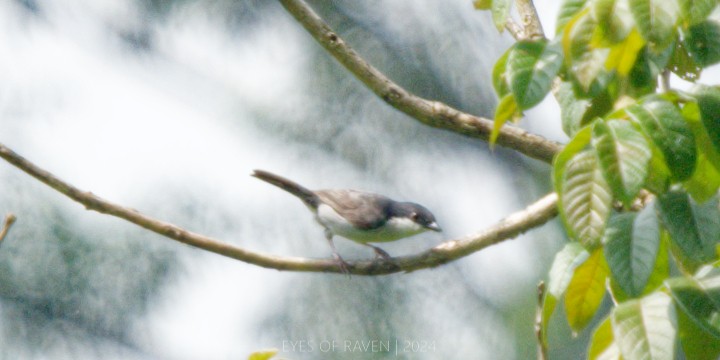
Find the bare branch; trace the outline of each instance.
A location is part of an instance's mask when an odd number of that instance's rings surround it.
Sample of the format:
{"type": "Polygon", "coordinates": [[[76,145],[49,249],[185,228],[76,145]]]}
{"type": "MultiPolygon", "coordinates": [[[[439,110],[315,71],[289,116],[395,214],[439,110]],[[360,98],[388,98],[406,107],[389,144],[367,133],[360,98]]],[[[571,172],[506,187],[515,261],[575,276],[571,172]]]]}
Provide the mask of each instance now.
{"type": "Polygon", "coordinates": [[[524,37],[524,33],[522,27],[510,18],[508,18],[505,27],[509,32],[514,39],[519,40],[523,39],[524,37]]]}
{"type": "Polygon", "coordinates": [[[3,227],[0,231],[0,244],[4,240],[7,235],[10,228],[14,223],[16,221],[16,217],[14,214],[10,213],[5,216],[3,227]]]}
{"type": "MultiPolygon", "coordinates": [[[[546,38],[536,9],[532,0],[517,0],[516,2],[523,27],[523,31],[524,39],[546,38]]],[[[523,39],[516,38],[518,41],[523,39]]]]}
{"type": "Polygon", "coordinates": [[[546,345],[543,323],[543,307],[545,298],[546,288],[545,284],[542,280],[537,287],[537,302],[536,309],[535,330],[537,345],[537,360],[547,360],[547,343],[546,345]]]}
{"type": "MultiPolygon", "coordinates": [[[[161,235],[198,248],[262,267],[284,270],[311,272],[342,272],[336,261],[329,259],[310,259],[295,257],[284,257],[248,250],[186,230],[176,225],[152,218],[133,209],[121,206],[103,199],[90,192],[83,191],[43,170],[0,143],[0,156],[11,164],[73,200],[84,205],[88,209],[120,218],[161,235]]],[[[552,192],[521,211],[513,214],[489,228],[476,234],[444,242],[437,246],[415,255],[399,257],[390,260],[358,261],[349,263],[350,273],[361,275],[379,275],[434,267],[455,260],[492,245],[516,237],[522,233],[547,222],[557,215],[557,196],[552,192]]]]}
{"type": "MultiPolygon", "coordinates": [[[[366,61],[348,45],[302,0],[280,0],[281,3],[296,20],[312,35],[315,40],[371,90],[390,105],[429,126],[452,131],[471,137],[488,140],[493,127],[493,121],[459,111],[441,102],[428,100],[414,95],[395,83],[366,61]]],[[[555,154],[559,152],[561,145],[537,135],[529,133],[517,127],[505,126],[501,129],[496,144],[516,150],[530,157],[550,163],[555,154]]]]}

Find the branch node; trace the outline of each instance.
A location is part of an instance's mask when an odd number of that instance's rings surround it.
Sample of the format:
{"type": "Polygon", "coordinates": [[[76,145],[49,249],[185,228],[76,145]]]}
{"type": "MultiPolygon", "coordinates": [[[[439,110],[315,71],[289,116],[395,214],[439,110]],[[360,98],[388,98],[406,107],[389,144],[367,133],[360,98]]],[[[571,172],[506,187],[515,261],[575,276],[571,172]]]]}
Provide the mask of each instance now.
{"type": "Polygon", "coordinates": [[[164,231],[169,237],[178,239],[184,237],[184,231],[180,229],[173,225],[168,225],[164,231]]]}
{"type": "Polygon", "coordinates": [[[391,104],[398,100],[402,98],[402,95],[400,90],[395,87],[392,86],[387,89],[387,92],[382,95],[382,99],[386,102],[391,104]]]}

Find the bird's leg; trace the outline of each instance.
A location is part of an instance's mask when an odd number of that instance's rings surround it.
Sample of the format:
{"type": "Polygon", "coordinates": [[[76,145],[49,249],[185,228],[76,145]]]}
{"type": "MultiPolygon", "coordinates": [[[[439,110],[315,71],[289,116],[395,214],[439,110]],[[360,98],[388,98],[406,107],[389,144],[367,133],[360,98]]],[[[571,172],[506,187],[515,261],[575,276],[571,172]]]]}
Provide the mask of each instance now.
{"type": "Polygon", "coordinates": [[[386,260],[392,260],[392,257],[385,251],[378,247],[368,243],[364,243],[364,245],[371,247],[374,251],[376,255],[376,257],[382,258],[386,260]]]}
{"type": "Polygon", "coordinates": [[[334,245],[333,238],[333,234],[330,230],[326,228],[325,231],[325,236],[328,241],[332,251],[335,260],[343,273],[348,275],[350,274],[349,267],[348,263],[340,256],[336,249],[334,245]]]}

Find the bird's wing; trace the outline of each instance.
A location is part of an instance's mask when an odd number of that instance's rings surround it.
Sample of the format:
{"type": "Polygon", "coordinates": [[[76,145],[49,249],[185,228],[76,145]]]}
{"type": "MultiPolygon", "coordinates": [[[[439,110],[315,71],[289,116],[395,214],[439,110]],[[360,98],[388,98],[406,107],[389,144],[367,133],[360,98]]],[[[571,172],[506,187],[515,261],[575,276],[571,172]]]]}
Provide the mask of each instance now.
{"type": "Polygon", "coordinates": [[[385,204],[390,200],[382,195],[373,194],[352,190],[320,190],[315,192],[322,202],[333,208],[337,213],[343,217],[355,227],[359,229],[370,230],[382,227],[387,222],[386,209],[385,204]]]}

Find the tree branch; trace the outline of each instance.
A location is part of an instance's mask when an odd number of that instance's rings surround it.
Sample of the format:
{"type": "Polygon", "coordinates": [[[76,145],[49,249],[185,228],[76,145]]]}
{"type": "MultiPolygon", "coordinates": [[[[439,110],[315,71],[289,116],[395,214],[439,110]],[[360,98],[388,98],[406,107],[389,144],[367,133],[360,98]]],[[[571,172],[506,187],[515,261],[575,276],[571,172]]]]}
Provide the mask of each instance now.
{"type": "Polygon", "coordinates": [[[514,39],[519,40],[523,39],[524,35],[523,28],[510,18],[508,18],[505,27],[509,32],[514,39]]]}
{"type": "MultiPolygon", "coordinates": [[[[517,0],[516,3],[518,7],[518,12],[522,21],[523,27],[523,38],[526,39],[545,38],[545,34],[542,27],[536,8],[532,0],[517,0]]],[[[522,39],[516,37],[517,41],[522,39]]]]}
{"type": "Polygon", "coordinates": [[[544,332],[545,330],[543,326],[543,307],[545,298],[546,290],[545,282],[541,281],[540,282],[537,287],[537,302],[536,306],[535,331],[537,346],[537,360],[547,360],[547,345],[545,340],[546,336],[544,332]]]}
{"type": "Polygon", "coordinates": [[[10,213],[5,216],[3,227],[0,231],[0,242],[1,244],[7,235],[11,226],[13,225],[16,220],[16,216],[14,214],[10,213]]]}
{"type": "MultiPolygon", "coordinates": [[[[493,128],[493,121],[459,111],[441,102],[428,100],[414,95],[395,83],[366,61],[348,45],[302,0],[279,0],[287,10],[312,36],[325,49],[372,91],[390,105],[429,126],[452,131],[471,137],[488,140],[493,128]]],[[[501,129],[496,144],[516,150],[530,157],[550,163],[555,154],[559,152],[561,145],[537,135],[529,133],[517,127],[505,126],[501,129]]]]}
{"type": "Polygon", "coordinates": [[[671,73],[668,69],[664,69],[659,76],[658,87],[659,92],[666,92],[670,90],[670,77],[671,73]]]}
{"type": "MultiPolygon", "coordinates": [[[[258,266],[280,270],[288,270],[308,272],[342,272],[336,261],[329,259],[310,259],[295,257],[283,257],[248,250],[186,230],[176,225],[152,218],[137,211],[105,200],[89,192],[81,190],[38,167],[0,143],[0,157],[26,173],[73,200],[84,205],[87,209],[120,218],[158,234],[191,246],[258,266]]],[[[513,214],[489,228],[476,234],[444,242],[419,254],[394,258],[390,260],[357,261],[348,263],[350,272],[359,275],[379,275],[434,267],[455,260],[492,245],[515,237],[535,227],[542,225],[557,215],[557,196],[552,192],[521,211],[513,214]]]]}

